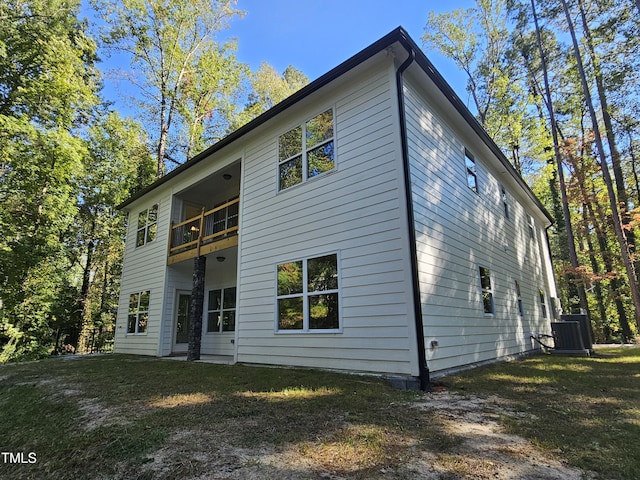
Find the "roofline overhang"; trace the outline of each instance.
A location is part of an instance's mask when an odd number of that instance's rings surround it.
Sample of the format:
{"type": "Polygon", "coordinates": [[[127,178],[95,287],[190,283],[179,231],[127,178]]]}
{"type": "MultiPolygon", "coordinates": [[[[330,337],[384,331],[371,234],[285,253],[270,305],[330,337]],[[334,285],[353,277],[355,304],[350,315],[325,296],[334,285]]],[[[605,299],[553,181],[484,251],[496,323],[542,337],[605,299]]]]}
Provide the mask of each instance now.
{"type": "Polygon", "coordinates": [[[514,168],[497,145],[480,124],[476,118],[458,96],[419,47],[402,27],[397,28],[276,105],[222,139],[148,186],[133,195],[116,208],[123,209],[140,198],[176,177],[186,170],[218,151],[231,144],[255,129],[338,78],[378,53],[398,43],[406,50],[408,55],[414,54],[416,62],[460,115],[497,158],[506,170],[552,224],[554,219],[540,202],[521,176],[514,168]]]}

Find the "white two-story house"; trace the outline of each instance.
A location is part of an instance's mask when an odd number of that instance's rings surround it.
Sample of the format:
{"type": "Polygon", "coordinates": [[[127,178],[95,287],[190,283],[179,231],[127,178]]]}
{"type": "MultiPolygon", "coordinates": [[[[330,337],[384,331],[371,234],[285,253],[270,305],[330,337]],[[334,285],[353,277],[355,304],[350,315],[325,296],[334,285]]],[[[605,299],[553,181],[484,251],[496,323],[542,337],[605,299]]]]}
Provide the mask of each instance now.
{"type": "Polygon", "coordinates": [[[398,28],[131,198],[120,207],[130,213],[115,339],[115,352],[163,356],[186,353],[194,257],[207,256],[202,328],[202,355],[216,355],[234,362],[323,368],[398,376],[425,382],[433,375],[534,350],[531,334],[549,333],[556,291],[545,228],[551,224],[548,213],[458,97],[404,30],[398,28]]]}

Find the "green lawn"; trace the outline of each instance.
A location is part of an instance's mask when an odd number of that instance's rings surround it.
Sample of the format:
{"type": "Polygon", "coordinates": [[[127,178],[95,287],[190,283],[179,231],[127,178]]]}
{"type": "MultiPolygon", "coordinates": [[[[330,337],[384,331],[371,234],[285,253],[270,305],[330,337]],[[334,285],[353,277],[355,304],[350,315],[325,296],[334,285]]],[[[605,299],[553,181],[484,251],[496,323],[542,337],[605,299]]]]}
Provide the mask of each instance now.
{"type": "Polygon", "coordinates": [[[551,356],[539,356],[522,361],[499,364],[465,373],[445,380],[449,387],[458,391],[486,395],[496,395],[511,402],[511,407],[524,414],[516,417],[504,417],[503,422],[510,431],[530,439],[545,449],[557,452],[570,463],[583,469],[593,471],[608,479],[640,479],[640,347],[597,349],[594,358],[551,356]]]}
{"type": "MultiPolygon", "coordinates": [[[[0,462],[0,478],[68,479],[133,478],[240,478],[253,472],[256,478],[415,478],[408,466],[417,456],[429,454],[435,462],[454,451],[464,458],[464,441],[444,429],[438,409],[413,407],[418,404],[428,407],[429,398],[420,393],[393,390],[383,380],[309,370],[214,365],[119,355],[59,358],[37,362],[0,366],[0,452],[24,453],[24,463],[0,462]],[[278,461],[295,458],[298,466],[279,467],[278,461]],[[37,456],[35,463],[29,463],[29,452],[37,456]]],[[[499,420],[509,431],[531,438],[540,448],[607,479],[639,479],[640,451],[640,348],[602,350],[593,358],[539,357],[481,368],[456,376],[439,379],[440,388],[476,397],[500,398],[510,406],[499,420]]],[[[445,468],[436,478],[493,478],[489,466],[486,474],[475,469],[471,458],[445,468]]]]}

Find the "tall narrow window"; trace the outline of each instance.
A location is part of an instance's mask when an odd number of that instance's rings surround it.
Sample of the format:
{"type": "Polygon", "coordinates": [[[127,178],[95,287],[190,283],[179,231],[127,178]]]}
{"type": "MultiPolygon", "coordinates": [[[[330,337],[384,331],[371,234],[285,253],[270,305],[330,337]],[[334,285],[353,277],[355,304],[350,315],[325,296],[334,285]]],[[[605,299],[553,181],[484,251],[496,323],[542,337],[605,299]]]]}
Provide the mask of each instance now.
{"type": "Polygon", "coordinates": [[[529,221],[528,225],[530,238],[533,240],[535,240],[535,224],[534,220],[532,216],[529,216],[529,221]]]}
{"type": "Polygon", "coordinates": [[[545,294],[543,289],[539,289],[539,295],[541,307],[542,315],[543,313],[543,318],[547,318],[547,308],[546,303],[545,294]]]}
{"type": "Polygon", "coordinates": [[[484,267],[479,267],[480,281],[481,285],[481,289],[483,304],[484,314],[494,314],[494,304],[490,273],[489,269],[484,267]]]}
{"type": "Polygon", "coordinates": [[[236,287],[230,287],[230,288],[210,290],[208,295],[207,324],[207,332],[230,332],[235,330],[236,296],[236,287]]]}
{"type": "Polygon", "coordinates": [[[284,263],[277,265],[277,331],[296,331],[305,332],[325,330],[335,330],[340,328],[339,313],[339,294],[337,254],[330,254],[325,256],[284,263]]]}
{"type": "Polygon", "coordinates": [[[333,110],[329,109],[278,137],[279,190],[283,190],[334,169],[335,165],[334,138],[334,129],[333,110]]]}
{"type": "Polygon", "coordinates": [[[507,193],[503,185],[500,186],[501,190],[501,196],[503,207],[504,214],[506,219],[509,219],[509,207],[507,193]]]}
{"type": "Polygon", "coordinates": [[[138,214],[137,232],[136,239],[136,247],[138,247],[155,240],[157,229],[157,224],[158,206],[157,204],[143,211],[138,214]]]}
{"type": "Polygon", "coordinates": [[[478,188],[476,166],[475,159],[471,153],[465,148],[465,160],[467,180],[468,187],[476,193],[478,193],[478,188]]]}
{"type": "Polygon", "coordinates": [[[130,294],[130,299],[128,317],[127,333],[132,334],[138,334],[146,332],[149,314],[149,307],[150,291],[149,290],[138,293],[130,294]]]}
{"type": "Polygon", "coordinates": [[[523,317],[524,315],[523,304],[521,296],[521,292],[519,283],[516,279],[515,284],[516,296],[518,311],[519,316],[523,317]]]}

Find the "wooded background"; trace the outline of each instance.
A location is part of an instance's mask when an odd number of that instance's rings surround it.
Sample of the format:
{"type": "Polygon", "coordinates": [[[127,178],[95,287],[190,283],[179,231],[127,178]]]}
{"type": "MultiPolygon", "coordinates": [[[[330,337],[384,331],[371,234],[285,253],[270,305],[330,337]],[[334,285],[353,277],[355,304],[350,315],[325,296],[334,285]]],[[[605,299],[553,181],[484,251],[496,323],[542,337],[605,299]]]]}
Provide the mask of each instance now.
{"type": "MultiPolygon", "coordinates": [[[[232,0],[93,0],[91,5],[101,27],[90,26],[80,16],[80,0],[11,0],[0,4],[0,362],[43,357],[55,352],[108,348],[117,308],[126,219],[115,207],[131,195],[307,84],[307,77],[293,66],[280,73],[265,62],[256,72],[236,59],[236,42],[219,40],[233,18],[243,15],[232,0]],[[133,106],[134,116],[124,118],[102,94],[101,72],[97,67],[99,51],[125,53],[132,67],[119,75],[141,92],[133,106]]],[[[451,58],[466,78],[469,107],[556,219],[549,235],[561,302],[565,312],[588,310],[596,342],[635,342],[640,325],[639,258],[635,245],[640,219],[640,89],[640,0],[477,0],[474,7],[426,17],[423,44],[451,58]]]]}

